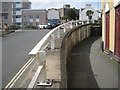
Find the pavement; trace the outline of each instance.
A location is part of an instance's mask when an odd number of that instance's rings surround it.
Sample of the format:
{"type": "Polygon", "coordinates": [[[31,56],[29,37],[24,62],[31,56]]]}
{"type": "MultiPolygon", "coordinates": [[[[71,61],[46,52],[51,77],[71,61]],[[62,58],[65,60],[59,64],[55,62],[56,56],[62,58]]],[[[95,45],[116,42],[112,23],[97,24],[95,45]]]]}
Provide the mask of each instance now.
{"type": "Polygon", "coordinates": [[[73,48],[68,58],[67,67],[67,72],[68,88],[118,88],[118,63],[109,56],[103,52],[101,52],[100,46],[101,38],[99,37],[91,37],[89,38],[84,40],[80,42],[75,46],[73,48]]]}

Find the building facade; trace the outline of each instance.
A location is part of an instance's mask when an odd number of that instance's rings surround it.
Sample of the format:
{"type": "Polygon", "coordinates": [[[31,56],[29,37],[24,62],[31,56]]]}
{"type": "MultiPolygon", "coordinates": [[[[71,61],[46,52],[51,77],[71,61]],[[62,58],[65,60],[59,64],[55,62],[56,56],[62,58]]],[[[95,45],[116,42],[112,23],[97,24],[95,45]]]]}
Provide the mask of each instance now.
{"type": "Polygon", "coordinates": [[[59,23],[60,15],[60,13],[58,9],[52,8],[50,9],[48,9],[48,14],[47,19],[48,17],[48,22],[53,23],[59,23]]]}
{"type": "MultiPolygon", "coordinates": [[[[22,1],[18,0],[15,1],[13,0],[8,1],[10,0],[6,0],[6,2],[2,1],[4,2],[1,2],[2,10],[2,12],[1,12],[3,16],[0,17],[3,19],[3,24],[6,23],[8,27],[9,26],[13,25],[20,26],[22,25],[22,16],[21,18],[22,14],[22,9],[30,9],[31,7],[31,3],[27,0],[20,0],[22,1]]],[[[2,25],[2,22],[0,22],[0,25],[2,25]]]]}
{"type": "Polygon", "coordinates": [[[104,48],[103,48],[105,51],[106,52],[113,56],[119,61],[120,61],[120,0],[115,0],[112,2],[107,2],[109,1],[103,2],[102,3],[102,39],[104,48]]]}
{"type": "Polygon", "coordinates": [[[86,4],[86,7],[81,9],[80,8],[79,15],[79,20],[82,21],[89,21],[88,16],[86,14],[87,11],[90,10],[94,12],[92,16],[92,20],[91,18],[92,21],[97,20],[101,17],[101,13],[93,8],[92,9],[91,4],[86,4]]]}
{"type": "Polygon", "coordinates": [[[66,4],[62,6],[64,7],[59,9],[60,15],[60,17],[66,16],[68,12],[72,9],[74,10],[77,16],[76,18],[79,17],[79,9],[71,8],[69,4],[66,4]]]}
{"type": "Polygon", "coordinates": [[[43,9],[23,9],[22,12],[22,27],[25,27],[26,25],[37,26],[40,24],[48,22],[47,21],[47,10],[43,9]]]}

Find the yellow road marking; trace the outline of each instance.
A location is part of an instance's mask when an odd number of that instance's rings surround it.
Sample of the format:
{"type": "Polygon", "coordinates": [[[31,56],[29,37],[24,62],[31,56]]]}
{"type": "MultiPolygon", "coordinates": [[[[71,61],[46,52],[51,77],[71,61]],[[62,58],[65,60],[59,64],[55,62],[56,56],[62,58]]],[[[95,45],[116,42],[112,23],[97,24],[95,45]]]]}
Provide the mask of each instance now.
{"type": "Polygon", "coordinates": [[[7,85],[5,88],[8,88],[9,86],[14,80],[18,75],[19,73],[20,75],[20,73],[27,65],[33,58],[31,58],[21,69],[13,78],[7,85]]]}
{"type": "Polygon", "coordinates": [[[31,61],[25,68],[14,81],[10,86],[9,88],[11,88],[19,78],[24,72],[33,61],[34,59],[31,60],[31,61]]]}

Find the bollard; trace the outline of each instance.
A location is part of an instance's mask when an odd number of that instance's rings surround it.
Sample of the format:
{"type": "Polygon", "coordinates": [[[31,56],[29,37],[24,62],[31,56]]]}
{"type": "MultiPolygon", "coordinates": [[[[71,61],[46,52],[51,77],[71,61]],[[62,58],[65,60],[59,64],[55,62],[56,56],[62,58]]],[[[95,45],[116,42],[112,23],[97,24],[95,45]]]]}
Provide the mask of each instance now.
{"type": "Polygon", "coordinates": [[[54,34],[51,34],[51,50],[54,50],[55,48],[55,39],[54,34]]]}
{"type": "Polygon", "coordinates": [[[60,28],[58,28],[57,33],[57,38],[60,38],[60,30],[59,32],[60,28]]]}

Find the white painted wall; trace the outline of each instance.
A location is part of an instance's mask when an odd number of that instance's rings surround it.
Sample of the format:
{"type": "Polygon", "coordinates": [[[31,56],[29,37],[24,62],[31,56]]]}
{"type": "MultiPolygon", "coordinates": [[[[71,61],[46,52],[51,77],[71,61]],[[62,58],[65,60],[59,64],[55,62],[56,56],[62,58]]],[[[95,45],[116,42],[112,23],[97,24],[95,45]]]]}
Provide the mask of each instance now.
{"type": "Polygon", "coordinates": [[[96,10],[91,7],[86,7],[82,12],[80,9],[79,14],[79,20],[84,21],[88,21],[89,20],[87,15],[86,17],[86,13],[89,9],[90,10],[94,11],[94,13],[92,17],[92,20],[98,20],[99,16],[99,14],[96,10]]]}
{"type": "Polygon", "coordinates": [[[49,9],[48,12],[48,19],[59,19],[59,15],[60,17],[59,12],[59,11],[55,9],[49,9]]]}
{"type": "Polygon", "coordinates": [[[114,6],[118,5],[118,2],[120,2],[120,0],[114,0],[114,6]]]}

